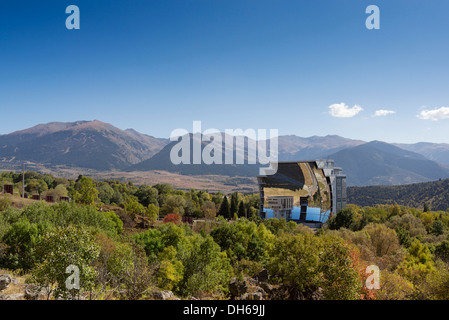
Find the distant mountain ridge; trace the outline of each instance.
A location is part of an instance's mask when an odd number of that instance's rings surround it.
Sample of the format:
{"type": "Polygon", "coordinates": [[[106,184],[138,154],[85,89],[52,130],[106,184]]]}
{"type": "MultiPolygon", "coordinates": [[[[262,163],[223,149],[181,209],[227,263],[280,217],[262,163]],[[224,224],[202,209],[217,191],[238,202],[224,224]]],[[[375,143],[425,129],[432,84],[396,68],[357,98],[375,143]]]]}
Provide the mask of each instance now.
{"type": "Polygon", "coordinates": [[[432,161],[417,153],[405,150],[390,144],[378,141],[373,141],[359,146],[345,149],[328,156],[333,159],[336,165],[342,167],[347,177],[347,184],[351,186],[376,185],[396,185],[430,181],[440,179],[449,178],[449,169],[441,164],[432,161]]]}
{"type": "MultiPolygon", "coordinates": [[[[175,165],[170,160],[171,149],[177,142],[142,134],[132,129],[121,130],[110,124],[95,120],[94,121],[58,122],[37,125],[31,128],[0,136],[0,163],[27,161],[47,165],[58,165],[91,169],[101,171],[115,170],[136,171],[162,170],[187,175],[213,175],[253,177],[259,174],[260,164],[226,165],[209,165],[205,164],[175,165]]],[[[360,186],[365,185],[384,185],[407,184],[449,178],[449,167],[444,165],[447,155],[449,164],[449,144],[418,143],[414,144],[390,144],[378,141],[368,142],[350,139],[335,135],[304,137],[286,135],[278,137],[279,161],[299,161],[319,159],[334,159],[337,166],[341,166],[348,177],[348,185],[360,186]]],[[[236,139],[233,148],[234,154],[239,150],[244,150],[245,158],[258,144],[246,137],[243,142],[236,139]]],[[[207,146],[209,142],[202,142],[202,149],[207,146]]]]}
{"type": "Polygon", "coordinates": [[[122,130],[103,122],[95,120],[93,121],[80,121],[69,123],[56,122],[38,125],[29,129],[14,132],[10,134],[0,136],[0,159],[4,161],[16,160],[21,161],[31,161],[44,164],[62,165],[102,170],[121,169],[149,158],[158,152],[168,143],[168,139],[160,139],[141,134],[133,130],[122,130]]]}
{"type": "Polygon", "coordinates": [[[435,143],[421,142],[414,144],[393,144],[396,146],[406,150],[415,152],[420,154],[426,157],[427,159],[442,163],[449,166],[449,144],[443,143],[435,143]]]}

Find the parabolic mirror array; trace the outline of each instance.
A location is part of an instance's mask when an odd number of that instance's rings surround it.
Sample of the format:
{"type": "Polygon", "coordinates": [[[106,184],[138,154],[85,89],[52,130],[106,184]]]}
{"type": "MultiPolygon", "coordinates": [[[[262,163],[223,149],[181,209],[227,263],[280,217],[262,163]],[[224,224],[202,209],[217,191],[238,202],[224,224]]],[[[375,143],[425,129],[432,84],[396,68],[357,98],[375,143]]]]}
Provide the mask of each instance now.
{"type": "Polygon", "coordinates": [[[260,209],[260,214],[262,218],[285,218],[287,221],[292,220],[300,222],[319,222],[323,223],[333,214],[346,207],[346,176],[341,173],[342,169],[334,167],[334,160],[317,160],[313,161],[289,162],[277,162],[277,173],[270,175],[263,175],[258,177],[261,204],[260,209]]]}

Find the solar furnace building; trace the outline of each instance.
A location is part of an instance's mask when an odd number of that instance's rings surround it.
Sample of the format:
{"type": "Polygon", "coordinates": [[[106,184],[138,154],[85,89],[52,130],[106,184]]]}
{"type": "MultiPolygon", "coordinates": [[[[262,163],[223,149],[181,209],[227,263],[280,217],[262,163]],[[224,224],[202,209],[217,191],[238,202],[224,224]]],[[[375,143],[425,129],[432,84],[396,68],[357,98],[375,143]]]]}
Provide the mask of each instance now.
{"type": "Polygon", "coordinates": [[[278,162],[269,164],[271,168],[277,168],[274,174],[269,174],[270,169],[266,169],[264,175],[258,176],[258,180],[260,195],[260,216],[265,219],[273,217],[276,218],[283,218],[289,221],[295,221],[299,223],[312,224],[319,226],[326,222],[328,218],[342,209],[346,208],[346,176],[342,173],[342,169],[334,166],[334,160],[316,160],[312,161],[278,162]]]}

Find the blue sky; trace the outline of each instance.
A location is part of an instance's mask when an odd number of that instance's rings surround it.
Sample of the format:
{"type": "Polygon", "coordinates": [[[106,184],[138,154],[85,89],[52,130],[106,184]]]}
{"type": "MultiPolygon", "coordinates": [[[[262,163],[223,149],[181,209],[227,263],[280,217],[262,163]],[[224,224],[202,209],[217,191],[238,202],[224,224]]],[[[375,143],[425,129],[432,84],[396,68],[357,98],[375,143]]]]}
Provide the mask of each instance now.
{"type": "Polygon", "coordinates": [[[0,0],[0,109],[5,120],[1,121],[0,135],[50,121],[102,120],[123,129],[130,128],[158,137],[168,137],[176,127],[191,130],[193,120],[201,120],[204,128],[231,129],[242,128],[279,129],[279,134],[295,134],[301,136],[336,134],[355,139],[410,143],[424,141],[449,143],[449,104],[449,2],[445,0],[420,1],[406,0],[176,0],[132,0],[124,1],[102,0],[44,0],[40,1],[0,0]],[[81,30],[67,30],[65,8],[73,4],[79,7],[81,14],[81,30]],[[365,26],[367,5],[377,5],[380,9],[380,30],[368,30],[365,26]],[[373,116],[380,109],[383,116],[373,116]]]}

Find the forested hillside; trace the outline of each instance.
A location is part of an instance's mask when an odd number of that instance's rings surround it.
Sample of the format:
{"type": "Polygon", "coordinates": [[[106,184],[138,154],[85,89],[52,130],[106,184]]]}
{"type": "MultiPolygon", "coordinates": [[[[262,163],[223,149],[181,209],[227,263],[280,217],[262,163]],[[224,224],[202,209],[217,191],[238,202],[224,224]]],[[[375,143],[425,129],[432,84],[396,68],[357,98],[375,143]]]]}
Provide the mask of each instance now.
{"type": "Polygon", "coordinates": [[[378,186],[356,187],[348,187],[347,191],[348,195],[348,202],[354,204],[362,206],[373,206],[379,204],[398,204],[416,208],[424,208],[425,203],[428,209],[445,211],[449,210],[449,179],[445,179],[437,181],[397,186],[378,186]]]}

